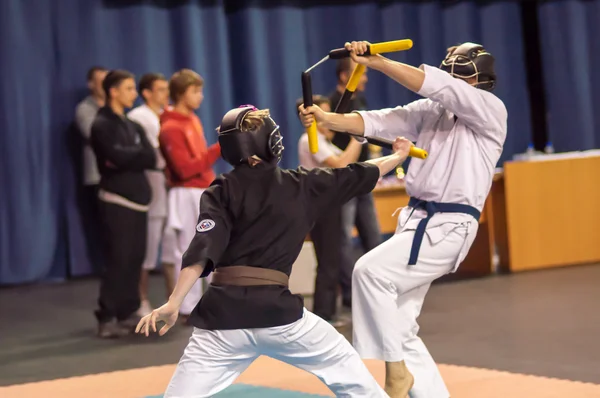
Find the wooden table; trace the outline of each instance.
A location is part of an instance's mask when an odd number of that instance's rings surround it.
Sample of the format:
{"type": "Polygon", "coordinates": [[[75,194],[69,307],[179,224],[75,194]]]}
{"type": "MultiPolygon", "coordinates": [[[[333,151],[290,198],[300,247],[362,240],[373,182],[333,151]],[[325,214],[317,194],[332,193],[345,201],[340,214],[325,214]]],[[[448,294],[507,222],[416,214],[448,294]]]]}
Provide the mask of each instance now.
{"type": "Polygon", "coordinates": [[[505,163],[505,180],[506,220],[508,235],[506,244],[509,257],[505,265],[512,272],[600,262],[600,156],[578,157],[550,160],[510,162],[505,163]]]}

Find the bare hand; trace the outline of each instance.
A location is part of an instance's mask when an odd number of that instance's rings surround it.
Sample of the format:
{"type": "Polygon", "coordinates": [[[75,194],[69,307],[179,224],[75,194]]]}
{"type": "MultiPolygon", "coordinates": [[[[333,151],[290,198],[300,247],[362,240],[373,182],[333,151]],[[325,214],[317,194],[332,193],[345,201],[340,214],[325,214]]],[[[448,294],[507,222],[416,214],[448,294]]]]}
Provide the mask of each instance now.
{"type": "Polygon", "coordinates": [[[165,325],[159,330],[159,335],[162,336],[176,323],[178,316],[179,308],[174,306],[167,302],[166,304],[154,310],[149,314],[143,317],[139,322],[136,328],[135,332],[149,336],[150,328],[155,332],[157,331],[156,322],[164,321],[165,325]]]}
{"type": "Polygon", "coordinates": [[[325,113],[320,107],[316,105],[310,106],[305,109],[303,105],[300,105],[299,110],[299,116],[304,127],[307,128],[314,122],[316,121],[317,123],[323,121],[325,117],[325,113]]]}
{"type": "Polygon", "coordinates": [[[415,145],[409,140],[403,137],[397,137],[394,141],[392,147],[393,151],[397,154],[403,158],[409,157],[408,156],[411,147],[415,145]]]}
{"type": "Polygon", "coordinates": [[[371,44],[366,41],[355,41],[351,42],[346,42],[344,47],[350,51],[350,56],[354,62],[368,66],[372,64],[376,58],[380,57],[379,55],[363,56],[358,56],[364,54],[367,50],[367,46],[371,44]]]}

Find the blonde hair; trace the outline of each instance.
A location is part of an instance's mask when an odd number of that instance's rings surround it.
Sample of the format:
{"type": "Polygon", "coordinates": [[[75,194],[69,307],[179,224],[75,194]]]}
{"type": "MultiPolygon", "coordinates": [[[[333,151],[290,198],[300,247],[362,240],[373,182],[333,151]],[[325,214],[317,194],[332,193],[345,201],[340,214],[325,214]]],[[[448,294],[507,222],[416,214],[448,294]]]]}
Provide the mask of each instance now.
{"type": "MultiPolygon", "coordinates": [[[[270,117],[270,113],[269,109],[260,109],[262,110],[251,111],[247,113],[242,120],[240,128],[240,132],[249,132],[254,131],[258,129],[264,125],[264,119],[270,117]]],[[[220,130],[220,126],[215,129],[218,133],[220,130]]]]}
{"type": "Polygon", "coordinates": [[[264,120],[270,116],[269,109],[261,109],[263,110],[252,111],[248,112],[244,117],[241,124],[240,131],[243,132],[247,132],[254,131],[258,129],[264,125],[264,120]]]}
{"type": "Polygon", "coordinates": [[[456,46],[452,46],[448,48],[447,49],[447,55],[450,55],[459,47],[455,45],[456,46]]]}
{"type": "Polygon", "coordinates": [[[190,69],[182,69],[177,72],[173,74],[169,82],[169,86],[170,96],[173,102],[177,103],[180,98],[184,95],[187,89],[191,86],[195,86],[202,87],[204,83],[203,78],[199,74],[194,71],[190,69]]]}

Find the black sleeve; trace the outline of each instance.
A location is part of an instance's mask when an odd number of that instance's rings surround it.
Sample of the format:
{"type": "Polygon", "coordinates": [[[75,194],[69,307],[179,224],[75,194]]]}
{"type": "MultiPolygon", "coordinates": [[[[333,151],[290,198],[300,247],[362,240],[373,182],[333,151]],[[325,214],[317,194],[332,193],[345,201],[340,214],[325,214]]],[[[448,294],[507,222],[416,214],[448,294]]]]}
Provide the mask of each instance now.
{"type": "Polygon", "coordinates": [[[208,276],[219,262],[229,242],[231,230],[231,218],[226,207],[226,196],[223,185],[216,180],[202,195],[200,202],[200,214],[196,228],[195,235],[183,256],[182,264],[182,268],[198,264],[202,265],[204,268],[201,278],[208,276]]]}
{"type": "Polygon", "coordinates": [[[118,169],[137,171],[154,168],[156,162],[156,158],[151,146],[144,136],[143,131],[141,135],[136,126],[136,132],[140,137],[140,144],[129,145],[125,146],[120,143],[118,137],[120,126],[116,126],[109,121],[97,118],[92,126],[91,133],[92,145],[95,151],[104,159],[109,162],[118,169]],[[144,142],[149,146],[145,147],[144,142]]]}
{"type": "Polygon", "coordinates": [[[379,168],[373,164],[362,162],[351,164],[343,168],[315,168],[308,172],[307,181],[308,195],[312,205],[317,207],[319,213],[325,210],[330,206],[341,205],[345,203],[353,197],[369,193],[374,189],[380,176],[379,168]]]}
{"type": "Polygon", "coordinates": [[[144,169],[156,169],[156,165],[157,161],[156,152],[152,145],[149,141],[142,126],[134,122],[132,122],[136,124],[136,129],[140,138],[142,146],[139,157],[141,158],[140,161],[141,164],[144,169]]]}

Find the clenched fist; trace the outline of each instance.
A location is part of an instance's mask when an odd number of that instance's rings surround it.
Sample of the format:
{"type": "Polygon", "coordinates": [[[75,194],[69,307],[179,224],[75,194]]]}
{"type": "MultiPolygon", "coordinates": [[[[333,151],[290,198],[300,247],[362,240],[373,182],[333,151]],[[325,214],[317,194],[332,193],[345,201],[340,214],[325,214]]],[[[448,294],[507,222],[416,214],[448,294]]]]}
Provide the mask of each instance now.
{"type": "Polygon", "coordinates": [[[316,121],[317,123],[323,121],[326,115],[326,113],[320,107],[316,105],[310,106],[306,109],[302,104],[299,108],[299,116],[304,127],[307,128],[314,122],[316,121]]]}
{"type": "Polygon", "coordinates": [[[370,66],[377,60],[382,57],[378,55],[364,56],[359,56],[367,52],[367,46],[371,44],[366,41],[355,41],[351,42],[346,42],[344,46],[349,52],[350,50],[350,55],[353,61],[359,64],[362,64],[366,66],[370,66]]]}
{"type": "Polygon", "coordinates": [[[413,145],[413,143],[409,140],[403,137],[397,137],[394,141],[392,147],[393,151],[398,155],[404,158],[408,157],[409,153],[410,150],[413,145]]]}

